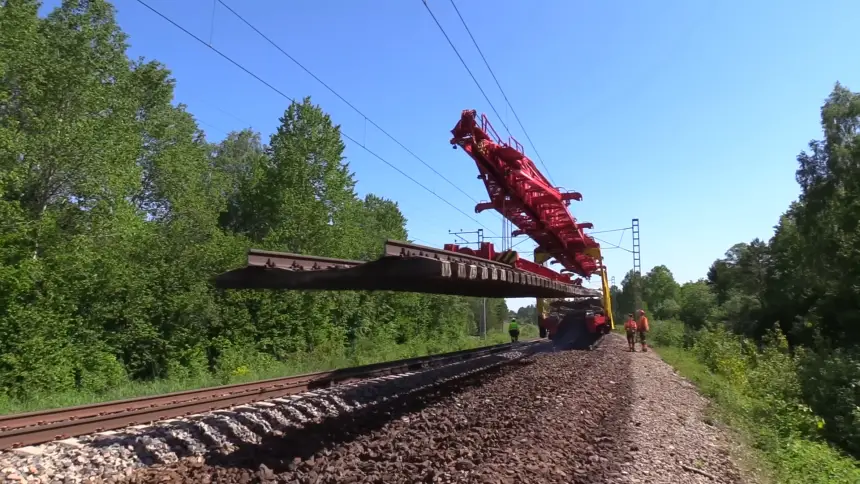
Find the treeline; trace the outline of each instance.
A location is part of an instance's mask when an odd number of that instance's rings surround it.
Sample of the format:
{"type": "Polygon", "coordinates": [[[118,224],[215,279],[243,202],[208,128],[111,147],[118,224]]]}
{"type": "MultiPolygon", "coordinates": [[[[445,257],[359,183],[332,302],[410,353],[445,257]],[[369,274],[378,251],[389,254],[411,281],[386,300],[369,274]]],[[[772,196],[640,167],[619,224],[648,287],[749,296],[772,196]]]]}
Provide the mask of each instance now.
{"type": "Polygon", "coordinates": [[[657,319],[680,319],[686,325],[686,334],[677,334],[675,342],[697,347],[712,369],[770,390],[769,413],[792,417],[784,422],[786,429],[816,438],[825,437],[856,456],[860,456],[860,274],[860,95],[837,84],[821,109],[822,139],[809,142],[809,150],[798,154],[796,176],[800,189],[799,197],[780,218],[770,241],[754,240],[732,246],[724,256],[713,263],[704,279],[679,285],[665,266],[657,266],[640,278],[628,273],[621,289],[615,288],[619,314],[642,305],[657,319]],[[764,361],[774,368],[766,374],[771,381],[748,382],[750,375],[764,374],[764,361]],[[767,351],[782,352],[788,360],[780,360],[767,351]],[[708,340],[702,340],[699,330],[706,329],[708,340]]]}
{"type": "MultiPolygon", "coordinates": [[[[41,19],[36,0],[7,0],[0,7],[0,111],[0,399],[74,390],[99,392],[126,381],[168,378],[181,379],[209,373],[226,374],[280,360],[322,355],[346,359],[357,352],[397,346],[399,355],[453,349],[478,331],[474,299],[419,294],[219,291],[210,284],[212,276],[241,265],[248,247],[353,259],[377,258],[384,238],[407,240],[406,220],[396,203],[373,194],[358,198],[338,126],[308,99],[290,104],[267,144],[252,129],[233,133],[218,144],[210,144],[184,104],[172,105],[175,80],[159,62],[126,57],[126,37],[116,23],[112,5],[102,0],[67,1],[41,19]]],[[[505,301],[490,300],[491,328],[501,329],[505,301]]]]}
{"type": "Polygon", "coordinates": [[[535,304],[531,304],[519,308],[515,313],[511,311],[509,316],[517,319],[520,324],[537,324],[537,310],[535,304]]]}

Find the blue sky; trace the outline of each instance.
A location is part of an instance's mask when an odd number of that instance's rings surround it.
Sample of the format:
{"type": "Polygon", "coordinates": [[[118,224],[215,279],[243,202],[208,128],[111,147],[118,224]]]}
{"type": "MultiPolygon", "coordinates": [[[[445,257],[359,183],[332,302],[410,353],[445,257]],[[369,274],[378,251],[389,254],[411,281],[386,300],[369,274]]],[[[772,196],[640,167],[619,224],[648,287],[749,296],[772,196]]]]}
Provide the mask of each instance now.
{"type": "MultiPolygon", "coordinates": [[[[860,69],[856,60],[856,18],[860,17],[860,1],[691,1],[455,0],[557,185],[583,193],[584,200],[570,205],[577,219],[594,223],[594,232],[629,226],[632,218],[640,218],[643,271],[665,263],[681,282],[704,276],[710,263],[736,242],[771,237],[774,224],[798,191],[794,178],[796,154],[820,134],[819,107],[837,80],[860,91],[860,69]]],[[[447,140],[463,108],[486,112],[500,132],[502,126],[419,0],[224,1],[417,155],[474,199],[487,199],[473,162],[460,150],[452,150],[447,140]]],[[[130,35],[130,55],[156,59],[169,66],[177,80],[176,99],[190,107],[210,139],[217,140],[230,130],[251,126],[268,137],[289,102],[133,0],[116,1],[120,26],[130,35]]],[[[149,4],[228,55],[291,97],[312,96],[349,134],[417,180],[497,234],[501,232],[501,218],[490,212],[473,216],[473,202],[402,149],[221,6],[213,12],[213,0],[146,0],[149,4]]],[[[452,240],[447,230],[473,230],[480,226],[351,142],[346,151],[361,194],[371,192],[396,200],[407,217],[411,237],[437,247],[452,240]]],[[[527,154],[538,161],[448,0],[427,1],[527,154]]],[[[611,275],[619,282],[632,265],[631,253],[623,249],[604,250],[611,275]]],[[[629,231],[596,236],[630,249],[629,231]]],[[[512,308],[532,300],[510,300],[512,308]]],[[[517,248],[532,249],[528,241],[517,248]]]]}

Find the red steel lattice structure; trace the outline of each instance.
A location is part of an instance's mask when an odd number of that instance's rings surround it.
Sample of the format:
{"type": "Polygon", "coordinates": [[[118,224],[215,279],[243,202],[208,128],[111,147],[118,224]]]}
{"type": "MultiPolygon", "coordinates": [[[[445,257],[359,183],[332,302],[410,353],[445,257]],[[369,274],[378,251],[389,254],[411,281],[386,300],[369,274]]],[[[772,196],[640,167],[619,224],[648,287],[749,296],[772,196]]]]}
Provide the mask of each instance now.
{"type": "Polygon", "coordinates": [[[504,142],[490,124],[486,116],[482,114],[479,126],[476,110],[463,110],[460,120],[452,131],[453,137],[450,142],[454,147],[459,146],[475,161],[490,198],[489,202],[479,203],[475,209],[477,213],[493,208],[519,228],[512,235],[527,235],[538,244],[539,248],[549,253],[566,270],[587,278],[600,269],[599,261],[585,252],[589,249],[598,249],[600,244],[582,231],[593,226],[589,223],[579,223],[567,208],[572,200],[581,201],[582,195],[576,192],[561,192],[549,182],[523,152],[522,145],[514,139],[504,142]]]}

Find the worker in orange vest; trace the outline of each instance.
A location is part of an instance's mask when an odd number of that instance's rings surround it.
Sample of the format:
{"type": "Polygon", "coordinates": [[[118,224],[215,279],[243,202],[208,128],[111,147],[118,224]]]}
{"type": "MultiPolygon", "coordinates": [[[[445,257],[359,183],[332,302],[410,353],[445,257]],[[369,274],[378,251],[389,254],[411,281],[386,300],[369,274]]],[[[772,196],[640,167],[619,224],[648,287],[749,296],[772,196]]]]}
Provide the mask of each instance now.
{"type": "Polygon", "coordinates": [[[643,309],[639,309],[639,318],[637,324],[637,330],[639,334],[642,351],[645,352],[647,351],[646,340],[646,334],[649,330],[649,323],[647,318],[643,309]]]}
{"type": "Polygon", "coordinates": [[[635,343],[637,328],[637,323],[633,318],[633,314],[631,313],[627,315],[627,319],[624,325],[626,332],[629,351],[634,352],[635,350],[635,343]]]}

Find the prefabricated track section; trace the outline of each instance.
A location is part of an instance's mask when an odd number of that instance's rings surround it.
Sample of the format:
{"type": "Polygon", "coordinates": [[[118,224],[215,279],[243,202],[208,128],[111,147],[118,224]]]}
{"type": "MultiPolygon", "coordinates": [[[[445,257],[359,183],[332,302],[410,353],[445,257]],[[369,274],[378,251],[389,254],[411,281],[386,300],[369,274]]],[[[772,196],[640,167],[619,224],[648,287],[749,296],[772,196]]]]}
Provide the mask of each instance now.
{"type": "Polygon", "coordinates": [[[233,385],[75,407],[13,415],[0,416],[0,449],[7,449],[100,432],[218,410],[363,380],[401,373],[418,371],[514,350],[530,352],[542,347],[540,339],[510,344],[503,344],[474,349],[374,364],[357,367],[233,385]]]}
{"type": "Polygon", "coordinates": [[[573,284],[562,283],[530,272],[516,269],[507,264],[459,253],[403,242],[390,240],[385,243],[384,255],[375,261],[363,262],[257,250],[249,250],[247,266],[216,276],[215,285],[225,289],[337,290],[380,290],[483,297],[539,297],[550,298],[594,295],[600,292],[573,284]]]}

